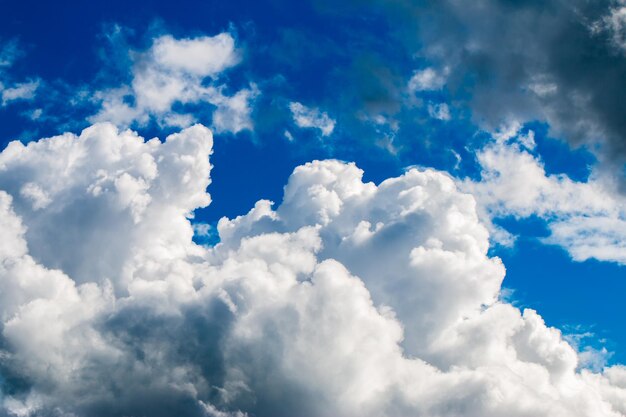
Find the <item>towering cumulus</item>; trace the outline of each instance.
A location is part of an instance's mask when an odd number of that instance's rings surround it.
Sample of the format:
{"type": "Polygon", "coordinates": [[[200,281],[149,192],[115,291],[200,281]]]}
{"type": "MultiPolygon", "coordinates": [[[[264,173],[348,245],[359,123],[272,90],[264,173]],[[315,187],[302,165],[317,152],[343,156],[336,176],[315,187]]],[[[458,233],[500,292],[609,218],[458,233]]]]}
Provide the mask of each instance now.
{"type": "Polygon", "coordinates": [[[218,222],[219,243],[211,247],[193,243],[193,210],[209,205],[212,133],[198,124],[169,137],[146,141],[131,131],[121,131],[109,124],[95,124],[77,136],[69,133],[23,145],[14,141],[0,155],[0,375],[2,416],[163,416],[354,417],[358,416],[525,417],[618,417],[626,415],[626,367],[612,366],[599,373],[579,368],[576,351],[532,309],[522,311],[501,299],[500,287],[506,271],[499,258],[489,257],[489,230],[478,220],[474,197],[460,192],[454,179],[439,171],[414,169],[376,185],[362,182],[362,171],[353,164],[334,160],[314,161],[296,168],[287,183],[282,204],[261,200],[246,215],[218,222]]]}

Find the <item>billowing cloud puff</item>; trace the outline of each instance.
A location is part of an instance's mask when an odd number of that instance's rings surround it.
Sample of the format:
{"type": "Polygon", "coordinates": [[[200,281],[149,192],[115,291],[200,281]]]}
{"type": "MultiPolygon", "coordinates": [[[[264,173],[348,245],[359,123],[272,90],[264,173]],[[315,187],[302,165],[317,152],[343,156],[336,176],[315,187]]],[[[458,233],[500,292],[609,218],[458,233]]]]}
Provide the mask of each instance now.
{"type": "Polygon", "coordinates": [[[224,94],[225,85],[218,81],[220,74],[237,64],[240,58],[234,39],[229,33],[222,33],[212,37],[206,36],[188,39],[175,39],[169,34],[154,39],[152,46],[146,51],[135,55],[131,84],[117,88],[96,92],[95,99],[101,103],[101,110],[89,119],[93,121],[109,121],[121,126],[128,126],[136,123],[142,125],[154,118],[160,125],[186,127],[195,123],[196,117],[192,111],[175,110],[175,105],[204,105],[215,108],[213,112],[213,128],[219,132],[226,131],[236,133],[245,129],[252,129],[251,110],[252,101],[259,93],[257,87],[253,85],[230,96],[224,94]]]}
{"type": "Polygon", "coordinates": [[[130,131],[120,131],[107,123],[86,128],[79,136],[68,134],[23,145],[14,141],[0,155],[0,230],[1,399],[4,415],[117,416],[294,416],[481,416],[617,417],[626,414],[626,371],[618,365],[598,373],[579,369],[576,351],[533,310],[522,311],[498,299],[504,268],[499,259],[488,256],[489,234],[477,217],[474,198],[459,191],[451,177],[433,170],[413,170],[377,185],[362,182],[362,171],[352,164],[332,160],[311,162],[295,169],[286,186],[283,202],[274,210],[270,201],[260,200],[247,215],[218,222],[220,243],[212,247],[195,245],[190,217],[195,209],[211,203],[208,193],[212,139],[209,129],[197,124],[165,139],[145,141],[130,131]]]}

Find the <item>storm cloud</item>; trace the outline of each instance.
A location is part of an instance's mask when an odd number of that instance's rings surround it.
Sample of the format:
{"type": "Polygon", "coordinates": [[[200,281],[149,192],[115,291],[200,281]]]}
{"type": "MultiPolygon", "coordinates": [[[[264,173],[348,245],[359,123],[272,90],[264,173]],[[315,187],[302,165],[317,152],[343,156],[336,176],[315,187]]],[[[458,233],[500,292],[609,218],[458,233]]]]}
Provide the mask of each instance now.
{"type": "MultiPolygon", "coordinates": [[[[468,2],[450,0],[438,1],[353,1],[336,8],[323,0],[316,2],[321,13],[337,16],[361,14],[370,18],[382,16],[387,25],[381,41],[392,47],[387,50],[370,41],[370,47],[384,64],[384,72],[397,75],[403,73],[409,59],[415,59],[417,67],[425,60],[447,74],[445,84],[454,102],[468,104],[472,112],[471,117],[478,126],[491,131],[503,124],[538,120],[548,122],[554,135],[567,140],[574,146],[586,145],[624,182],[623,171],[626,158],[626,107],[623,92],[626,88],[625,5],[622,1],[551,0],[546,2],[540,1],[483,0],[468,2]]],[[[362,102],[366,108],[370,102],[386,102],[390,96],[396,104],[400,102],[399,84],[388,83],[376,98],[370,95],[362,102]]],[[[368,73],[371,80],[380,80],[380,65],[372,66],[364,62],[355,73],[368,73]]],[[[361,83],[363,90],[377,84],[373,81],[361,83]]]]}

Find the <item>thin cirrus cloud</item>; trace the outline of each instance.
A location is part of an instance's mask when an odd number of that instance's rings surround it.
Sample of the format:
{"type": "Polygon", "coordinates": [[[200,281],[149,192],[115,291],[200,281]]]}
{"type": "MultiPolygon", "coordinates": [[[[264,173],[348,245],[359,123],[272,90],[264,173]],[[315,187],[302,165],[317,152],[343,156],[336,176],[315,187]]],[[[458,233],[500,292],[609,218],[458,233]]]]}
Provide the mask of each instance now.
{"type": "Polygon", "coordinates": [[[241,58],[232,35],[228,33],[222,33],[211,37],[205,36],[194,38],[175,39],[170,35],[165,35],[155,38],[150,48],[134,55],[132,70],[132,79],[130,84],[93,93],[93,99],[101,105],[99,111],[88,119],[92,122],[109,121],[121,126],[144,125],[153,119],[161,126],[185,127],[197,122],[194,111],[174,110],[175,105],[205,105],[214,108],[212,116],[212,127],[217,132],[229,132],[236,133],[254,127],[251,117],[252,103],[259,92],[258,88],[253,84],[230,95],[223,93],[227,86],[220,82],[220,74],[238,64],[241,58]]]}
{"type": "Polygon", "coordinates": [[[413,415],[480,416],[618,417],[626,413],[626,368],[614,365],[599,372],[579,368],[578,353],[533,310],[521,310],[501,300],[500,288],[505,271],[500,259],[488,255],[490,231],[479,220],[474,197],[461,191],[450,175],[431,169],[410,171],[376,185],[362,182],[363,172],[353,164],[332,160],[310,162],[295,169],[287,182],[282,203],[274,209],[270,201],[260,200],[246,215],[218,222],[219,244],[209,247],[193,243],[192,210],[211,204],[206,188],[210,182],[212,134],[199,124],[165,138],[146,141],[131,130],[120,131],[111,124],[95,124],[78,135],[68,133],[23,145],[14,141],[0,155],[0,259],[0,316],[2,320],[2,407],[10,415],[295,416],[413,415]]]}
{"type": "Polygon", "coordinates": [[[28,100],[33,99],[40,85],[40,80],[34,79],[18,82],[13,79],[8,73],[15,62],[20,57],[21,53],[18,42],[14,40],[0,44],[0,105],[4,107],[15,101],[28,100]]]}

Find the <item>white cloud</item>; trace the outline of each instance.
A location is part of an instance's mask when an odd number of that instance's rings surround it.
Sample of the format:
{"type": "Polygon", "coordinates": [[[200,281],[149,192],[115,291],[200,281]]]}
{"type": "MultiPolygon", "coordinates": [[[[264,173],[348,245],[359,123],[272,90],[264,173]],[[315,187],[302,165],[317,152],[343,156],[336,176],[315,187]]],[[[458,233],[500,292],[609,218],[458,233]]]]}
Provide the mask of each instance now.
{"type": "Polygon", "coordinates": [[[445,86],[448,73],[447,69],[440,71],[430,67],[422,70],[416,71],[413,74],[408,83],[408,89],[410,93],[414,93],[422,91],[426,91],[439,90],[445,86]]]}
{"type": "Polygon", "coordinates": [[[626,264],[626,201],[610,180],[595,173],[585,182],[574,181],[565,175],[547,174],[540,159],[527,151],[533,149],[535,145],[532,133],[517,136],[517,127],[513,131],[496,136],[496,141],[482,149],[477,155],[482,171],[482,179],[478,182],[466,180],[462,187],[476,196],[482,213],[485,220],[510,216],[523,218],[535,215],[547,221],[551,234],[545,241],[565,248],[575,260],[580,261],[592,258],[626,264]]]}
{"type": "Polygon", "coordinates": [[[241,90],[231,97],[227,97],[219,94],[213,98],[213,102],[217,107],[213,115],[213,127],[218,132],[238,132],[246,129],[253,130],[253,123],[251,117],[252,109],[251,104],[260,93],[256,85],[252,84],[250,88],[241,90]]]}
{"type": "Polygon", "coordinates": [[[35,95],[36,90],[39,86],[39,81],[28,81],[30,82],[19,83],[15,84],[10,87],[3,87],[0,83],[0,91],[2,99],[2,105],[4,106],[13,101],[20,100],[25,100],[32,99],[35,95]]]}
{"type": "Polygon", "coordinates": [[[219,244],[210,248],[192,243],[191,211],[209,204],[211,133],[198,124],[166,139],[145,141],[132,132],[101,123],[78,135],[67,134],[23,145],[14,141],[0,155],[0,308],[2,352],[0,368],[4,377],[1,404],[9,415],[145,415],[228,416],[331,415],[533,417],[618,417],[626,413],[626,373],[620,365],[597,372],[578,370],[578,355],[557,330],[548,327],[534,310],[520,310],[498,299],[505,270],[499,259],[488,256],[489,234],[478,218],[473,197],[458,190],[453,178],[433,170],[413,170],[377,185],[362,182],[362,172],[354,164],[319,160],[296,168],[289,179],[282,204],[274,209],[269,201],[260,200],[247,215],[218,222],[219,244]]]}
{"type": "Polygon", "coordinates": [[[432,103],[428,105],[428,113],[432,118],[444,121],[449,121],[451,118],[450,109],[446,103],[434,104],[432,103]]]}
{"type": "Polygon", "coordinates": [[[39,87],[41,82],[38,79],[21,82],[17,82],[10,77],[5,71],[12,66],[16,60],[21,54],[17,41],[11,41],[0,46],[0,105],[4,107],[12,102],[20,100],[29,100],[35,97],[36,91],[39,87]]]}
{"type": "Polygon", "coordinates": [[[608,33],[614,47],[622,52],[626,52],[626,2],[622,0],[617,0],[614,5],[614,7],[609,8],[608,13],[601,19],[590,26],[593,33],[606,32],[608,33]]]}
{"type": "Polygon", "coordinates": [[[224,94],[225,85],[219,82],[219,75],[240,62],[240,55],[235,46],[235,41],[229,33],[222,33],[212,37],[201,37],[190,39],[175,39],[168,34],[154,39],[152,46],[146,51],[135,54],[131,85],[94,93],[94,99],[102,104],[100,111],[89,119],[93,122],[111,122],[124,127],[137,123],[141,126],[153,118],[162,126],[188,127],[197,121],[192,113],[173,109],[174,104],[203,104],[216,107],[213,113],[213,125],[216,131],[236,133],[245,129],[252,129],[251,113],[253,101],[259,93],[258,88],[253,84],[249,88],[240,90],[231,96],[224,94]]]}
{"type": "Polygon", "coordinates": [[[316,108],[309,108],[298,102],[291,102],[289,106],[294,121],[299,128],[313,128],[318,129],[323,136],[327,136],[331,135],[335,127],[336,121],[330,118],[326,112],[322,112],[316,108]]]}
{"type": "Polygon", "coordinates": [[[202,77],[214,77],[226,69],[237,64],[240,58],[235,51],[235,41],[229,33],[222,33],[212,37],[200,37],[192,39],[184,39],[176,40],[172,36],[166,35],[156,39],[152,47],[152,54],[154,61],[158,66],[179,72],[192,74],[202,77]]]}

